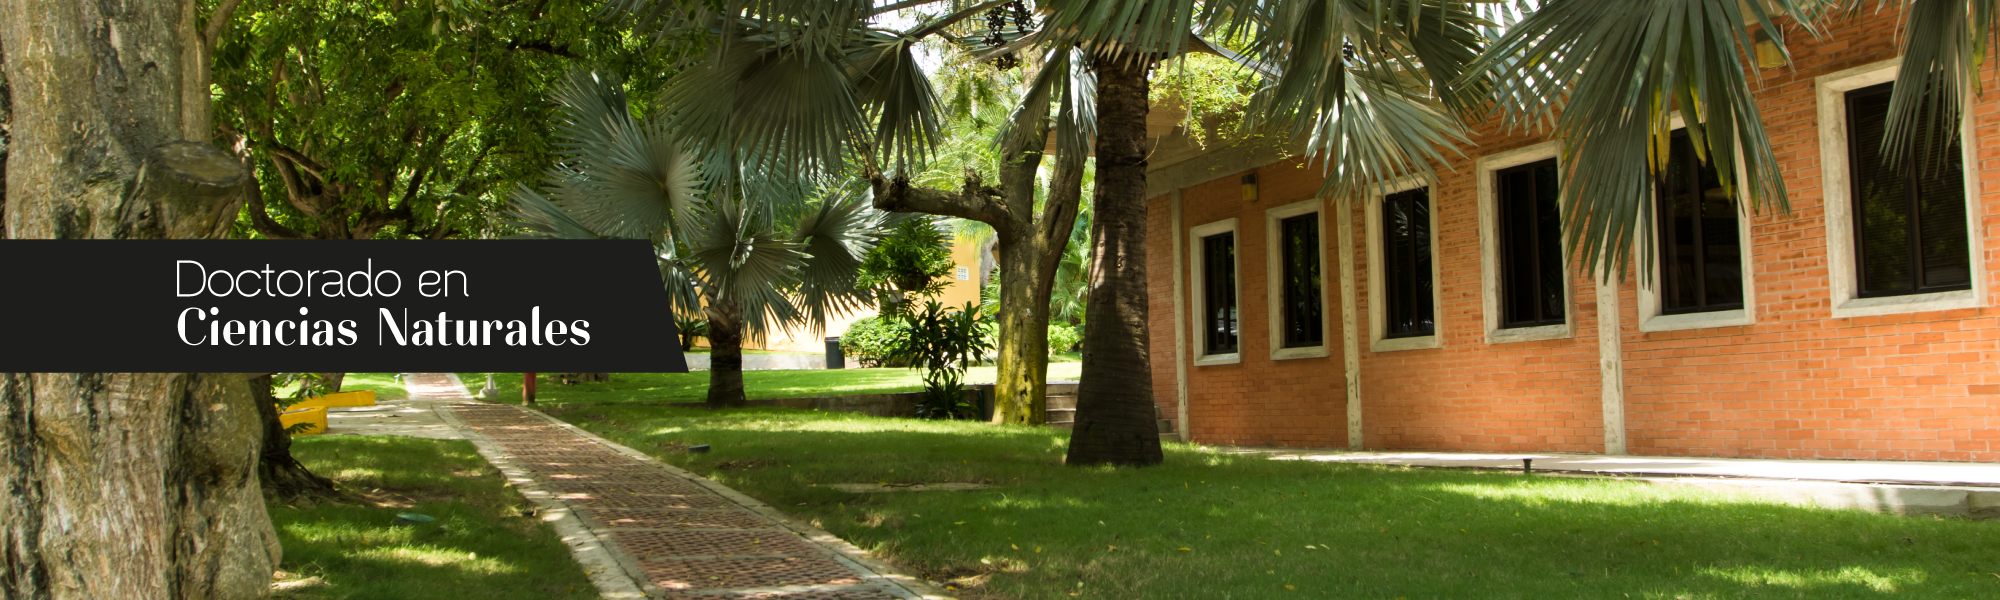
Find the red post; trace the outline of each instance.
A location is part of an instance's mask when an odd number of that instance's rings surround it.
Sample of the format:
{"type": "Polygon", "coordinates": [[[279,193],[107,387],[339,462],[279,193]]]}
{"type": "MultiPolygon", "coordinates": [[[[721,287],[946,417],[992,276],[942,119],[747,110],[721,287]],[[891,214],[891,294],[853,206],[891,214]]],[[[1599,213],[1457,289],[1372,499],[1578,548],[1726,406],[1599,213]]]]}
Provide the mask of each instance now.
{"type": "Polygon", "coordinates": [[[535,403],[536,385],[536,373],[524,373],[524,378],[522,396],[523,405],[531,405],[535,403]]]}

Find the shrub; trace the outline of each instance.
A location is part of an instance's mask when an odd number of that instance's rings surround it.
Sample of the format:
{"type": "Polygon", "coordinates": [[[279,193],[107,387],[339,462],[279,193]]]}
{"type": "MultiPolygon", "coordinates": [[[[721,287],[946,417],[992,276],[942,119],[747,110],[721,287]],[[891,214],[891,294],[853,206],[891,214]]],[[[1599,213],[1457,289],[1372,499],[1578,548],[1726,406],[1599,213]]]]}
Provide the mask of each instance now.
{"type": "Polygon", "coordinates": [[[1082,334],[1077,329],[1065,324],[1057,323],[1051,323],[1049,327],[1047,336],[1050,356],[1058,355],[1075,349],[1082,339],[1082,334]]]}
{"type": "Polygon", "coordinates": [[[854,321],[841,337],[841,347],[844,354],[864,367],[897,367],[908,366],[909,362],[895,358],[895,350],[905,334],[907,326],[899,320],[873,316],[854,321]]]}

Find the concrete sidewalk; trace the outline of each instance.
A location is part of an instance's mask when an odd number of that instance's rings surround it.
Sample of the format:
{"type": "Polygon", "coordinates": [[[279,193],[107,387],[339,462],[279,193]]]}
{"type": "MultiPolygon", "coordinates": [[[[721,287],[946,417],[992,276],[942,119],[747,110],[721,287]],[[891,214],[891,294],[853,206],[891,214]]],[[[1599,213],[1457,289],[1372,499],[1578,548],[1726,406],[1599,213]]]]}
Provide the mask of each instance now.
{"type": "Polygon", "coordinates": [[[1523,470],[1525,459],[1532,460],[1533,472],[1577,476],[1610,476],[1660,483],[1728,490],[1821,507],[1917,515],[1937,515],[1981,519],[2000,518],[2000,465],[1975,463],[1757,459],[1588,455],[1557,453],[1463,453],[1407,451],[1357,451],[1293,448],[1217,447],[1224,453],[1268,456],[1272,459],[1443,468],[1523,470]]]}
{"type": "Polygon", "coordinates": [[[1531,459],[1535,471],[1555,471],[1602,475],[1683,477],[1688,476],[1945,486],[2000,487],[2000,465],[1979,463],[1754,459],[1594,455],[1554,453],[1462,453],[1406,451],[1354,451],[1288,448],[1230,447],[1224,452],[1269,455],[1275,459],[1462,468],[1522,469],[1524,459],[1531,459]]]}

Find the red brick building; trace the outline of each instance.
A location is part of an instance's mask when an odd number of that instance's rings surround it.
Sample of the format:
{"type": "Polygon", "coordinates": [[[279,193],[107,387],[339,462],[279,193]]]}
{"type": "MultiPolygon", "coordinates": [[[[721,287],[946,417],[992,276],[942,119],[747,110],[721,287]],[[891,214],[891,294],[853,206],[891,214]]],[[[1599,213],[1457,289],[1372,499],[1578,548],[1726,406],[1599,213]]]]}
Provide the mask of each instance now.
{"type": "MultiPolygon", "coordinates": [[[[1149,163],[1151,342],[1157,403],[1186,440],[1213,444],[1481,451],[1547,451],[1655,455],[2000,462],[2000,299],[1989,284],[2000,272],[2000,135],[2000,94],[1987,94],[1967,111],[1950,161],[1898,171],[1861,140],[1879,139],[1884,93],[1896,77],[1898,14],[1882,13],[1834,28],[1822,43],[1797,35],[1792,64],[1761,69],[1757,100],[1789,193],[1790,213],[1767,207],[1754,215],[1698,175],[1699,161],[1676,157],[1676,173],[1655,204],[1663,259],[1646,285],[1635,275],[1608,286],[1550,248],[1556,144],[1545,138],[1482,128],[1435,180],[1390,182],[1362,202],[1338,202],[1317,197],[1323,171],[1270,144],[1199,148],[1180,138],[1163,138],[1149,163]]],[[[2000,88],[1989,69],[1985,88],[2000,88]]]]}

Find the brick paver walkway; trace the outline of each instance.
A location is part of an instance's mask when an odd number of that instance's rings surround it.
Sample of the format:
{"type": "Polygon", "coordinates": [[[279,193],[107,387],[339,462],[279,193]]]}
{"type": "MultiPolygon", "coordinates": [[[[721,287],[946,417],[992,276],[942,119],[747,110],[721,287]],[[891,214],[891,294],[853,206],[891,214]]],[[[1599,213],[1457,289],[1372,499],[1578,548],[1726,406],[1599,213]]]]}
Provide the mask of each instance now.
{"type": "MultiPolygon", "coordinates": [[[[781,600],[874,600],[946,598],[919,580],[901,574],[849,544],[726,487],[520,406],[468,402],[440,406],[441,417],[461,428],[528,498],[544,504],[543,518],[556,524],[607,597],[698,598],[751,598],[781,600]]],[[[412,384],[436,391],[441,374],[413,374],[412,384]]]]}

